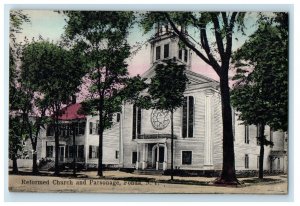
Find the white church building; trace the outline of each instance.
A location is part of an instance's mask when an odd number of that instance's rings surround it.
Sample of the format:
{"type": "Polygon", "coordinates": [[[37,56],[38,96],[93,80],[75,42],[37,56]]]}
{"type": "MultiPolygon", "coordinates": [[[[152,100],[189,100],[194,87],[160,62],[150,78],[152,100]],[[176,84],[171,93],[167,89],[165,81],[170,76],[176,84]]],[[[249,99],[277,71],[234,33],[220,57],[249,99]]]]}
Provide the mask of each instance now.
{"type": "MultiPolygon", "coordinates": [[[[150,40],[151,48],[151,66],[141,77],[150,78],[154,75],[154,68],[160,60],[173,58],[180,64],[185,64],[187,68],[186,74],[190,82],[184,93],[185,98],[184,105],[174,112],[174,168],[179,170],[202,171],[220,171],[222,167],[222,118],[219,82],[200,74],[191,71],[192,50],[179,48],[179,39],[166,27],[157,27],[157,35],[150,40]]],[[[138,170],[166,170],[171,168],[171,131],[170,116],[169,112],[152,109],[146,110],[125,102],[122,107],[122,112],[113,115],[114,125],[104,132],[103,147],[103,164],[108,167],[123,168],[132,168],[138,170]]],[[[97,167],[98,155],[98,145],[99,141],[97,132],[98,116],[86,116],[76,114],[81,105],[77,103],[66,108],[61,120],[66,123],[65,130],[61,131],[59,158],[61,163],[73,161],[74,154],[77,162],[81,162],[88,168],[97,167]],[[71,133],[68,129],[68,120],[78,120],[78,126],[76,132],[76,153],[73,154],[71,133]]],[[[257,143],[257,127],[253,125],[243,125],[238,119],[237,113],[233,112],[233,123],[235,155],[235,165],[237,171],[257,171],[260,147],[257,143]]],[[[264,164],[264,170],[287,172],[287,138],[285,132],[273,131],[267,126],[265,132],[268,139],[274,142],[274,147],[265,147],[264,164]]],[[[38,158],[54,159],[54,134],[49,126],[46,133],[41,136],[41,140],[38,144],[38,158]]]]}

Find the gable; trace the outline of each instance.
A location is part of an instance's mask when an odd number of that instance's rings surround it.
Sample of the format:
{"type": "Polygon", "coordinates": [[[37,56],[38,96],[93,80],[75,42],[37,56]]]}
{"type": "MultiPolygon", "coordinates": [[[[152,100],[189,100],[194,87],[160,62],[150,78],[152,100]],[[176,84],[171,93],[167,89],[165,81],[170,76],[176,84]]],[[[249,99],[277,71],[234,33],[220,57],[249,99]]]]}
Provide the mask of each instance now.
{"type": "MultiPolygon", "coordinates": [[[[219,87],[219,82],[203,75],[201,74],[196,73],[190,70],[186,70],[186,74],[189,81],[189,83],[187,86],[187,90],[192,89],[198,89],[207,87],[211,87],[215,89],[219,87]]],[[[155,66],[154,64],[151,68],[141,75],[141,77],[145,78],[150,79],[155,75],[154,66],[155,66]]],[[[149,81],[148,83],[150,83],[149,81]]]]}

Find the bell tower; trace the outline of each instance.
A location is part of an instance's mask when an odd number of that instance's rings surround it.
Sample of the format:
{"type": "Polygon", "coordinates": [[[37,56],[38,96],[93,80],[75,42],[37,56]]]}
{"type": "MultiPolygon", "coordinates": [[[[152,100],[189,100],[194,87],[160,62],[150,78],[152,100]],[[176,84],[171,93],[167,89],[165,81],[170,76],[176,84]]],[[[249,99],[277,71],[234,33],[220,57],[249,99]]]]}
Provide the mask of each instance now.
{"type": "MultiPolygon", "coordinates": [[[[179,42],[180,42],[179,38],[168,23],[156,23],[155,28],[155,33],[154,37],[149,40],[149,42],[151,45],[151,62],[151,68],[156,65],[160,61],[168,59],[172,59],[176,60],[180,64],[184,64],[189,71],[191,68],[191,64],[192,52],[189,48],[180,46],[179,42]]],[[[184,26],[177,26],[178,30],[184,33],[185,33],[186,29],[184,26]]]]}

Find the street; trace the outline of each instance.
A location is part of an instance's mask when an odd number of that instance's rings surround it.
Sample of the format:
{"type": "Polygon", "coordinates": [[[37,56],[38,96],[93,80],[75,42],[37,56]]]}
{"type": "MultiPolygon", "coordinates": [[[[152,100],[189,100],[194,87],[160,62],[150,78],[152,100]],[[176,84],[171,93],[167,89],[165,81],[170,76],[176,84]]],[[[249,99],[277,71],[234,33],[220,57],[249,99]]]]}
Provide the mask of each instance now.
{"type": "Polygon", "coordinates": [[[150,175],[140,175],[116,171],[104,171],[104,178],[97,178],[96,172],[87,172],[81,173],[77,178],[71,177],[38,176],[22,175],[9,175],[9,187],[10,191],[19,192],[81,192],[104,193],[192,193],[219,194],[223,193],[232,194],[287,194],[287,176],[269,176],[265,177],[265,181],[261,182],[257,181],[257,178],[240,178],[239,181],[243,182],[241,186],[235,187],[214,186],[210,183],[216,178],[196,177],[175,177],[175,182],[170,182],[170,176],[150,175]]]}

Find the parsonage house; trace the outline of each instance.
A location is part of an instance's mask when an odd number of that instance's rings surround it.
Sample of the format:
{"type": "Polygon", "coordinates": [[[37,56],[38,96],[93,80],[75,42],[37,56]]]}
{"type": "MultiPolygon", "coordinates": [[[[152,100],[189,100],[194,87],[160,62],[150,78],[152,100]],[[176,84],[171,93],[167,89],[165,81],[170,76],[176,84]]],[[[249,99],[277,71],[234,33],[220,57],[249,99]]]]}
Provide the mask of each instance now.
{"type": "MultiPolygon", "coordinates": [[[[184,94],[185,98],[184,105],[174,112],[174,169],[196,171],[220,171],[222,167],[222,118],[219,82],[191,71],[192,51],[186,48],[182,48],[178,45],[179,40],[167,25],[157,25],[155,37],[150,40],[151,50],[150,56],[151,60],[151,66],[142,76],[150,79],[154,74],[154,69],[158,62],[164,59],[174,59],[180,64],[185,64],[187,68],[186,75],[190,81],[184,94]]],[[[142,170],[166,170],[171,168],[171,134],[170,113],[154,109],[146,110],[125,102],[122,106],[122,112],[113,115],[113,127],[104,131],[103,148],[103,164],[107,167],[142,170]]],[[[62,123],[59,146],[59,159],[60,163],[72,162],[74,154],[77,162],[81,163],[87,168],[96,168],[98,160],[98,151],[99,137],[97,133],[98,129],[98,116],[88,116],[77,114],[81,103],[74,103],[65,108],[63,114],[60,118],[62,123]],[[72,129],[69,122],[76,122],[75,155],[73,152],[72,129]]],[[[233,123],[235,158],[236,171],[257,171],[259,167],[259,154],[260,148],[257,138],[258,128],[254,125],[244,125],[238,118],[238,114],[233,110],[233,123]]],[[[264,170],[273,171],[287,172],[287,134],[279,131],[274,131],[267,126],[265,132],[267,139],[273,141],[274,145],[265,147],[264,164],[264,170]]],[[[41,133],[38,144],[38,159],[54,159],[55,154],[54,133],[52,126],[48,126],[46,130],[41,133]]],[[[27,143],[29,148],[27,158],[30,158],[30,144],[27,143]]]]}

